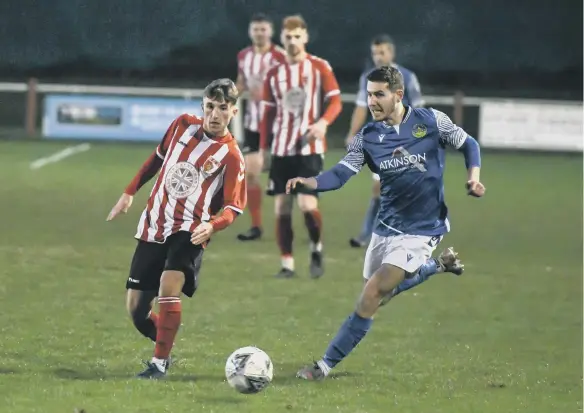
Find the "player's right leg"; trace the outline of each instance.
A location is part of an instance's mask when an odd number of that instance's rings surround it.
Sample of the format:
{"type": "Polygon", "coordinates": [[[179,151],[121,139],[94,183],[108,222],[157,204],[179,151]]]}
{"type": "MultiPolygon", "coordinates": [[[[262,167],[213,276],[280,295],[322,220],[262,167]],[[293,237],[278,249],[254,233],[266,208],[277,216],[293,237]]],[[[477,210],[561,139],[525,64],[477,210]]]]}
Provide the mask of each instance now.
{"type": "Polygon", "coordinates": [[[160,281],[160,285],[158,293],[158,303],[159,311],[157,327],[156,344],[152,360],[146,363],[147,369],[138,375],[139,378],[156,379],[164,377],[168,368],[168,362],[181,321],[182,311],[181,292],[190,297],[196,292],[198,275],[202,261],[203,247],[191,244],[190,239],[190,232],[182,231],[167,237],[168,253],[160,281]]]}
{"type": "Polygon", "coordinates": [[[373,180],[372,197],[362,224],[361,232],[358,237],[352,238],[350,240],[350,245],[354,248],[360,248],[367,245],[371,237],[376,221],[380,206],[380,179],[377,174],[373,174],[373,180]]]}
{"type": "Polygon", "coordinates": [[[259,151],[259,133],[245,129],[245,134],[244,143],[242,151],[244,155],[246,173],[247,189],[247,204],[251,219],[251,228],[247,231],[238,235],[237,238],[241,241],[251,241],[261,238],[262,232],[262,201],[263,193],[260,181],[260,177],[263,166],[263,156],[259,151]]]}
{"type": "Polygon", "coordinates": [[[151,312],[154,299],[158,293],[160,276],[164,268],[168,246],[165,244],[151,243],[140,240],[138,242],[131,262],[129,276],[126,282],[127,295],[126,302],[126,307],[134,325],[141,334],[153,341],[156,339],[156,329],[157,315],[151,312]]]}
{"type": "MultiPolygon", "coordinates": [[[[296,191],[298,205],[304,216],[305,225],[308,231],[310,242],[310,273],[312,278],[320,278],[324,273],[323,246],[322,240],[323,226],[323,221],[321,212],[318,207],[318,193],[306,189],[302,187],[296,191]]],[[[319,175],[323,169],[323,155],[308,155],[306,156],[298,155],[295,162],[297,166],[297,176],[302,177],[313,177],[319,175]]]]}
{"type": "Polygon", "coordinates": [[[322,216],[318,206],[318,199],[316,195],[312,194],[298,193],[297,198],[298,205],[304,216],[305,225],[308,231],[310,242],[310,267],[309,269],[311,277],[315,279],[321,277],[324,273],[323,247],[322,240],[322,216]]]}
{"type": "Polygon", "coordinates": [[[335,366],[339,364],[358,344],[365,336],[371,327],[375,313],[379,307],[381,298],[397,286],[405,278],[405,270],[389,264],[383,264],[367,282],[358,301],[355,311],[347,318],[329,345],[323,357],[312,365],[303,368],[297,373],[297,377],[308,380],[320,380],[325,378],[335,366]]]}
{"type": "Polygon", "coordinates": [[[126,307],[134,325],[140,333],[154,342],[156,342],[157,326],[159,322],[159,318],[152,310],[155,297],[158,295],[161,275],[164,269],[168,250],[168,244],[151,243],[139,240],[136,247],[131,263],[129,276],[126,282],[127,295],[126,296],[126,307]]]}
{"type": "Polygon", "coordinates": [[[129,314],[136,329],[144,336],[154,342],[156,341],[156,325],[158,321],[158,316],[152,311],[155,298],[158,294],[157,290],[144,291],[132,289],[131,288],[127,290],[126,303],[126,307],[129,314]]]}

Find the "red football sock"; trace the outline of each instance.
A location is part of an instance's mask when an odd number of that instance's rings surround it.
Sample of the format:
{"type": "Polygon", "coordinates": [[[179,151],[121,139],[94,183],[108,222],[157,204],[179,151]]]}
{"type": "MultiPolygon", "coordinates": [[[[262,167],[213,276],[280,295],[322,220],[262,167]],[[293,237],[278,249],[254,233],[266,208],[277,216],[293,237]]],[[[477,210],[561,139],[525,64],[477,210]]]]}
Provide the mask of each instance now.
{"type": "Polygon", "coordinates": [[[257,185],[249,185],[247,192],[247,197],[248,207],[251,217],[252,223],[252,227],[256,227],[261,228],[262,224],[261,210],[262,202],[262,190],[261,186],[257,185]]]}
{"type": "Polygon", "coordinates": [[[280,248],[282,256],[291,256],[292,254],[293,237],[292,220],[291,215],[282,215],[277,217],[276,233],[278,244],[280,248]]]}
{"type": "Polygon", "coordinates": [[[179,328],[181,320],[181,301],[179,297],[158,297],[159,310],[157,328],[156,342],[154,354],[154,357],[160,359],[167,359],[169,356],[174,343],[175,338],[179,328]]]}
{"type": "Polygon", "coordinates": [[[306,227],[308,230],[310,240],[314,244],[318,244],[321,242],[322,232],[322,217],[320,211],[317,209],[315,209],[304,213],[305,223],[306,227]]]}

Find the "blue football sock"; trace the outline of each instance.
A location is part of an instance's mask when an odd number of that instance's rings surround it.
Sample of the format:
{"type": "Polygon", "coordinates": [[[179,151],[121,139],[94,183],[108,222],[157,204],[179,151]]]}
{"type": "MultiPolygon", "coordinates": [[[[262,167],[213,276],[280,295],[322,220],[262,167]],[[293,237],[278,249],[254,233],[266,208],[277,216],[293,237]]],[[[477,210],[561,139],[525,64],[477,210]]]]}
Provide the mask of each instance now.
{"type": "Polygon", "coordinates": [[[373,320],[370,318],[363,318],[355,312],[348,317],[340,328],[337,334],[330,343],[321,362],[325,364],[323,371],[326,374],[347,356],[358,344],[366,334],[370,328],[373,320]]]}
{"type": "Polygon", "coordinates": [[[426,263],[422,266],[414,276],[403,281],[393,290],[392,295],[393,296],[408,290],[424,282],[431,276],[438,272],[438,262],[433,258],[429,258],[426,263]]]}
{"type": "Polygon", "coordinates": [[[368,241],[371,237],[380,207],[380,198],[372,198],[363,221],[361,232],[359,236],[359,240],[364,242],[368,241]]]}

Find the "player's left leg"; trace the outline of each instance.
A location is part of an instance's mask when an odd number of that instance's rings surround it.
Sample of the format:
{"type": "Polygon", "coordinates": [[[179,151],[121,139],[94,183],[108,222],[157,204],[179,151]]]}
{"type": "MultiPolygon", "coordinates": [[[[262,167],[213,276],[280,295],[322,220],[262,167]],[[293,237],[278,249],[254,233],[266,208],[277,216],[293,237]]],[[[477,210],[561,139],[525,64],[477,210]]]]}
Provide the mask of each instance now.
{"type": "Polygon", "coordinates": [[[429,258],[423,266],[414,274],[409,274],[390,294],[383,298],[381,305],[385,305],[389,300],[397,295],[406,291],[426,281],[433,275],[441,273],[452,273],[456,275],[461,275],[464,271],[464,266],[458,257],[458,253],[454,251],[453,246],[444,250],[437,258],[429,258]]]}
{"type": "Polygon", "coordinates": [[[251,217],[251,228],[247,231],[237,235],[239,241],[251,241],[261,238],[262,232],[262,200],[263,196],[260,178],[263,166],[263,156],[259,151],[259,133],[247,130],[245,132],[245,139],[243,149],[246,173],[248,209],[251,217]]]}
{"type": "Polygon", "coordinates": [[[298,205],[303,214],[310,241],[310,273],[312,278],[320,278],[324,273],[324,267],[322,245],[322,218],[320,210],[318,208],[318,196],[299,193],[297,196],[298,205]]]}
{"type": "Polygon", "coordinates": [[[147,363],[147,368],[137,377],[152,379],[164,377],[168,368],[168,361],[181,321],[182,308],[181,303],[181,292],[192,298],[197,286],[198,274],[202,263],[203,247],[190,243],[190,232],[182,231],[170,236],[166,242],[170,242],[165,268],[160,279],[160,288],[158,294],[158,302],[159,310],[155,350],[152,360],[147,363]]]}
{"type": "Polygon", "coordinates": [[[367,251],[363,274],[367,281],[353,313],[345,321],[329,345],[323,357],[313,365],[305,367],[297,373],[297,377],[309,380],[319,380],[325,378],[335,366],[343,360],[358,344],[369,331],[375,314],[380,306],[382,298],[391,293],[405,278],[406,274],[416,271],[431,255],[435,245],[427,244],[431,237],[420,237],[404,235],[392,237],[384,237],[374,234],[367,251]],[[382,264],[371,276],[372,267],[381,260],[382,264]]]}
{"type": "MultiPolygon", "coordinates": [[[[320,278],[324,273],[323,248],[322,244],[323,222],[321,213],[318,207],[318,193],[303,188],[299,188],[297,194],[297,199],[298,205],[303,214],[310,241],[310,273],[312,278],[320,278]]],[[[305,156],[297,155],[298,176],[303,177],[311,177],[319,175],[323,169],[323,155],[309,155],[305,156]]]]}
{"type": "Polygon", "coordinates": [[[349,242],[352,248],[360,248],[367,245],[371,237],[377,218],[380,206],[380,183],[379,176],[373,173],[373,178],[372,197],[362,224],[361,232],[358,237],[351,238],[349,242]]]}

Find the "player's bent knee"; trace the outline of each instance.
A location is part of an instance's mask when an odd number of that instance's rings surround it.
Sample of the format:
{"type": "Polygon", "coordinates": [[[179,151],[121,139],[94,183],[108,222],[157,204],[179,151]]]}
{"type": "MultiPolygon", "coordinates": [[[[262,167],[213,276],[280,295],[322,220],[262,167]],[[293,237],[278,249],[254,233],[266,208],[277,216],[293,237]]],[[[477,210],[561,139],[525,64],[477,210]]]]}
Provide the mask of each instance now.
{"type": "Polygon", "coordinates": [[[126,305],[128,313],[130,316],[134,325],[139,332],[148,337],[151,333],[150,328],[150,323],[148,320],[149,314],[152,308],[153,301],[158,293],[157,291],[143,291],[128,289],[126,305]]]}
{"type": "Polygon", "coordinates": [[[185,276],[182,271],[174,270],[165,270],[162,274],[160,282],[160,287],[159,296],[179,296],[185,283],[185,276]]]}
{"type": "Polygon", "coordinates": [[[144,291],[132,289],[128,289],[126,299],[126,306],[128,313],[133,319],[135,315],[138,316],[143,313],[145,319],[152,306],[153,302],[158,292],[156,291],[144,291]]]}

